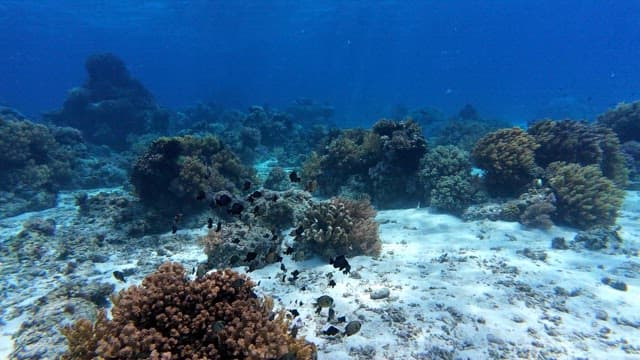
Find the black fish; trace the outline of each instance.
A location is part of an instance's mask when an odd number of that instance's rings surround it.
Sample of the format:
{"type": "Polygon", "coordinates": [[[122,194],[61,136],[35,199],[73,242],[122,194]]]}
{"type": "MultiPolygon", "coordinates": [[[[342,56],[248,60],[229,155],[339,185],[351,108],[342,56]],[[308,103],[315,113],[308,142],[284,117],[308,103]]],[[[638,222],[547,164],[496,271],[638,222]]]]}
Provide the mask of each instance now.
{"type": "Polygon", "coordinates": [[[246,271],[248,272],[252,272],[256,269],[256,265],[255,263],[251,263],[246,271]]]}
{"type": "Polygon", "coordinates": [[[334,268],[340,269],[344,274],[345,274],[349,273],[351,268],[350,264],[349,264],[344,255],[341,255],[335,258],[330,258],[330,262],[328,262],[334,266],[334,268]]]}
{"type": "Polygon", "coordinates": [[[118,280],[122,282],[126,282],[125,276],[123,272],[119,271],[114,271],[113,274],[114,277],[118,280]]]}
{"type": "Polygon", "coordinates": [[[287,246],[287,248],[284,252],[285,255],[290,255],[294,253],[295,249],[293,247],[289,246],[287,246]]]}
{"type": "Polygon", "coordinates": [[[248,191],[251,187],[252,186],[252,182],[247,180],[243,184],[242,190],[244,191],[248,191]]]}
{"type": "Polygon", "coordinates": [[[337,320],[338,323],[342,323],[346,322],[346,317],[344,316],[340,316],[342,317],[338,317],[337,320]]]}
{"type": "Polygon", "coordinates": [[[257,253],[255,252],[248,252],[245,259],[244,258],[244,262],[249,262],[253,260],[257,257],[257,253]]]}
{"type": "Polygon", "coordinates": [[[244,209],[244,206],[240,203],[236,203],[238,202],[234,203],[228,211],[230,214],[235,215],[240,215],[244,209]]]}
{"type": "Polygon", "coordinates": [[[282,263],[281,262],[280,269],[285,272],[287,271],[287,270],[284,264],[282,263]]]}
{"type": "Polygon", "coordinates": [[[256,199],[262,197],[262,192],[258,191],[254,191],[251,195],[251,197],[252,197],[256,199]]]}
{"type": "Polygon", "coordinates": [[[304,231],[304,229],[302,225],[299,226],[299,227],[295,229],[295,235],[298,236],[302,235],[304,231]]]}
{"type": "Polygon", "coordinates": [[[331,279],[328,284],[328,286],[332,287],[332,288],[336,286],[336,282],[332,279],[331,279]]]}
{"type": "Polygon", "coordinates": [[[289,312],[295,317],[299,316],[299,313],[297,309],[290,309],[289,312]]]}
{"type": "Polygon", "coordinates": [[[213,225],[213,220],[212,218],[208,218],[207,223],[207,225],[208,229],[212,229],[213,225]]]}
{"type": "Polygon", "coordinates": [[[300,273],[298,270],[294,270],[291,274],[292,275],[294,280],[297,279],[300,273]]]}
{"type": "Polygon", "coordinates": [[[196,200],[201,201],[199,200],[204,200],[206,197],[206,193],[204,191],[200,190],[197,195],[196,198],[196,200]]]}
{"type": "Polygon", "coordinates": [[[330,326],[330,327],[322,332],[324,335],[333,336],[341,332],[340,331],[338,328],[337,328],[333,326],[330,326]]]}
{"type": "Polygon", "coordinates": [[[176,234],[176,233],[178,229],[176,225],[174,223],[172,226],[172,234],[176,234]]]}
{"type": "Polygon", "coordinates": [[[217,224],[215,231],[215,232],[219,232],[221,229],[222,223],[220,220],[217,224]]]}
{"type": "Polygon", "coordinates": [[[286,274],[283,274],[282,277],[281,281],[284,283],[286,280],[286,274]]]}
{"type": "Polygon", "coordinates": [[[328,313],[328,317],[327,321],[330,322],[334,320],[335,316],[335,310],[333,308],[329,308],[328,313]]]}
{"type": "Polygon", "coordinates": [[[300,182],[301,180],[301,179],[298,175],[296,171],[292,171],[289,175],[290,181],[296,183],[300,182]]]}
{"type": "Polygon", "coordinates": [[[223,193],[223,194],[218,195],[215,200],[216,204],[219,206],[225,206],[231,203],[232,199],[229,195],[223,193]]]}

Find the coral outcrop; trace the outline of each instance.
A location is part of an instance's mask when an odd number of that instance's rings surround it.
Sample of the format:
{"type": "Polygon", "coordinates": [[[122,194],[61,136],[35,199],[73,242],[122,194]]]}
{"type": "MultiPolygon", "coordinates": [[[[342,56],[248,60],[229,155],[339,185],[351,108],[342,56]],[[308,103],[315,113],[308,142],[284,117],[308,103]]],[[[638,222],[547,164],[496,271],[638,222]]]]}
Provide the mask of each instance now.
{"type": "Polygon", "coordinates": [[[128,146],[127,137],[131,135],[137,135],[150,132],[164,132],[169,124],[169,112],[159,107],[150,92],[137,80],[131,77],[123,61],[115,55],[108,53],[102,53],[89,56],[85,64],[88,77],[84,85],[70,90],[61,110],[45,113],[45,118],[59,125],[71,126],[81,130],[85,139],[91,143],[108,145],[116,149],[124,149],[128,146]]]}
{"type": "Polygon", "coordinates": [[[640,141],[640,101],[636,101],[631,103],[623,103],[619,104],[614,108],[598,116],[597,121],[600,124],[612,129],[618,136],[621,142],[634,141],[640,141]]]}
{"type": "Polygon", "coordinates": [[[498,130],[483,137],[475,145],[472,154],[475,164],[486,172],[485,181],[490,192],[503,195],[515,195],[525,190],[535,177],[538,171],[535,161],[535,151],[539,146],[533,137],[520,128],[498,130]]]}
{"type": "Polygon", "coordinates": [[[296,232],[295,242],[302,246],[299,250],[310,256],[312,252],[328,259],[340,255],[344,255],[348,257],[360,255],[376,255],[380,253],[381,243],[378,232],[378,225],[374,219],[376,212],[367,199],[354,200],[339,197],[335,197],[327,201],[315,203],[305,212],[304,217],[296,226],[303,232],[296,232]]]}
{"type": "Polygon", "coordinates": [[[166,137],[160,138],[153,142],[145,153],[136,160],[131,176],[131,181],[137,194],[145,205],[171,213],[177,211],[188,212],[192,210],[204,208],[210,201],[213,194],[220,191],[227,191],[233,194],[239,193],[245,181],[251,181],[255,182],[253,170],[243,166],[237,156],[215,137],[211,136],[201,137],[184,136],[180,137],[166,137]]]}
{"type": "Polygon", "coordinates": [[[228,270],[219,270],[192,281],[188,280],[186,270],[180,265],[166,262],[154,273],[146,277],[140,286],[133,286],[115,295],[112,319],[108,319],[103,311],[99,313],[95,322],[81,320],[62,329],[69,342],[69,348],[63,359],[209,359],[278,359],[284,356],[297,359],[313,359],[316,352],[314,345],[291,336],[288,331],[288,323],[283,312],[274,313],[272,299],[259,300],[253,291],[254,283],[244,275],[228,270]]]}
{"type": "Polygon", "coordinates": [[[438,146],[428,151],[421,161],[420,179],[424,186],[427,204],[437,209],[456,214],[462,213],[472,201],[474,196],[478,190],[476,184],[475,178],[471,175],[471,165],[469,154],[455,146],[450,145],[448,146],[438,146]]]}
{"type": "Polygon", "coordinates": [[[560,222],[583,229],[599,225],[613,225],[625,194],[610,180],[603,176],[597,165],[582,166],[578,164],[555,162],[548,166],[546,172],[547,184],[553,191],[557,200],[556,204],[557,208],[556,217],[560,222]]]}
{"type": "Polygon", "coordinates": [[[556,161],[561,161],[578,164],[582,166],[591,165],[598,165],[605,176],[613,181],[619,186],[624,186],[627,180],[627,171],[624,161],[624,157],[620,149],[620,143],[615,133],[611,130],[602,126],[571,120],[556,121],[548,119],[544,119],[534,123],[528,128],[527,133],[533,136],[539,145],[535,152],[536,163],[543,168],[556,161]]]}

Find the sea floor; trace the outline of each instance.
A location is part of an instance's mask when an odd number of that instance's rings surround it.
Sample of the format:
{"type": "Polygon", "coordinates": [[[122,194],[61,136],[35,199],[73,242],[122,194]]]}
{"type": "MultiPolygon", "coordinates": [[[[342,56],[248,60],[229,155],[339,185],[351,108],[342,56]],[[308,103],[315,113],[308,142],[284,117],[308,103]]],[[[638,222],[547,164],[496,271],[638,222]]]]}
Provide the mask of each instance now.
{"type": "MultiPolygon", "coordinates": [[[[426,208],[382,211],[377,215],[383,247],[378,258],[362,256],[350,258],[351,272],[345,275],[318,258],[296,263],[286,255],[283,263],[289,272],[296,269],[301,273],[295,282],[283,281],[278,262],[248,274],[258,284],[257,293],[273,296],[278,306],[299,311],[300,334],[318,345],[318,359],[578,359],[640,359],[640,229],[640,192],[629,192],[618,222],[623,243],[620,249],[598,251],[550,248],[553,237],[564,237],[569,243],[577,232],[572,228],[554,227],[547,231],[525,229],[521,224],[498,221],[462,221],[456,217],[435,213],[426,208]],[[322,332],[331,325],[343,330],[346,323],[328,324],[327,308],[317,315],[313,304],[320,295],[330,295],[334,300],[335,316],[362,322],[362,329],[353,336],[327,336],[322,332]],[[603,277],[626,284],[626,291],[603,283],[603,277]],[[336,286],[330,288],[328,274],[332,274],[336,286]]],[[[197,240],[206,228],[179,230],[175,235],[170,233],[123,240],[118,224],[106,218],[79,217],[73,192],[61,193],[57,208],[0,219],[0,357],[21,359],[54,358],[64,350],[65,340],[58,332],[59,327],[93,309],[91,305],[109,293],[137,283],[164,261],[177,261],[190,268],[206,258],[197,240]],[[55,221],[55,237],[25,238],[22,244],[7,240],[18,234],[28,219],[50,219],[55,221]],[[115,269],[129,274],[126,283],[119,282],[111,275],[115,269]]],[[[125,194],[123,189],[92,190],[125,194]]]]}

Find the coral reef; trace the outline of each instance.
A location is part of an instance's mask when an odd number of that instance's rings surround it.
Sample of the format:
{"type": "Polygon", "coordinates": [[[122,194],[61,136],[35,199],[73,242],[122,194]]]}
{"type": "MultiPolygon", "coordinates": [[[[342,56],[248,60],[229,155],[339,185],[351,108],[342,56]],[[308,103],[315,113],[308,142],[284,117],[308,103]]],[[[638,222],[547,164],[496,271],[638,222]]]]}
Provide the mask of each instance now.
{"type": "Polygon", "coordinates": [[[471,174],[471,164],[468,153],[451,144],[450,146],[438,146],[428,151],[421,161],[420,179],[424,186],[427,203],[437,209],[457,214],[462,213],[472,201],[477,189],[474,178],[471,174]]]}
{"type": "Polygon", "coordinates": [[[548,166],[546,172],[547,184],[553,191],[557,200],[556,204],[557,208],[556,218],[563,223],[583,229],[599,225],[612,225],[615,221],[617,213],[621,206],[624,196],[624,192],[616,187],[612,181],[603,176],[598,166],[594,165],[583,166],[561,162],[554,162],[548,166]]]}
{"type": "Polygon", "coordinates": [[[75,164],[74,151],[63,144],[56,139],[57,132],[43,125],[34,123],[28,120],[19,120],[5,119],[4,115],[0,115],[0,217],[9,216],[26,211],[43,209],[54,205],[57,191],[70,182],[75,164]]]}
{"type": "Polygon", "coordinates": [[[181,137],[166,137],[160,138],[153,142],[145,153],[138,158],[133,167],[131,181],[137,194],[146,206],[161,209],[166,213],[172,213],[176,211],[187,212],[205,207],[211,194],[223,190],[233,193],[239,193],[244,181],[250,181],[255,182],[253,170],[245,167],[235,155],[215,137],[211,136],[203,137],[183,136],[181,137]]]}
{"type": "Polygon", "coordinates": [[[315,253],[326,258],[344,255],[349,257],[359,255],[378,255],[381,249],[381,242],[378,232],[378,225],[374,219],[376,212],[367,199],[354,200],[339,197],[335,197],[327,201],[315,203],[305,212],[304,217],[296,226],[304,231],[296,236],[295,241],[301,245],[301,251],[308,255],[315,253]]]}
{"type": "Polygon", "coordinates": [[[86,60],[85,67],[88,74],[88,78],[83,86],[70,90],[61,110],[49,112],[43,116],[55,124],[71,126],[81,130],[85,139],[91,143],[108,145],[119,150],[127,148],[127,137],[131,135],[137,135],[150,132],[164,132],[168,125],[170,116],[169,112],[159,107],[151,94],[139,81],[131,77],[123,61],[115,55],[108,53],[90,55],[86,60]]]}
{"type": "Polygon", "coordinates": [[[621,145],[621,150],[625,161],[625,165],[629,172],[629,180],[630,184],[627,184],[634,189],[637,189],[640,185],[640,141],[628,141],[621,145]]]}
{"type": "Polygon", "coordinates": [[[618,136],[621,142],[634,141],[640,141],[640,101],[636,101],[631,103],[623,103],[619,104],[614,108],[598,116],[597,121],[600,124],[612,129],[618,136]]]}
{"type": "Polygon", "coordinates": [[[615,133],[610,129],[600,126],[572,120],[556,121],[547,119],[534,122],[526,132],[534,137],[539,146],[536,150],[535,155],[536,163],[543,168],[556,161],[563,161],[569,163],[574,163],[584,166],[593,164],[598,165],[605,176],[613,181],[620,187],[624,186],[627,180],[627,170],[625,166],[623,155],[620,150],[620,143],[615,133]]]}
{"type": "Polygon", "coordinates": [[[536,176],[538,169],[535,163],[535,151],[539,146],[533,137],[519,128],[497,130],[483,137],[477,142],[472,152],[473,160],[478,167],[486,171],[484,179],[490,193],[508,195],[518,194],[528,186],[536,176]]]}
{"type": "Polygon", "coordinates": [[[420,158],[426,153],[427,145],[419,125],[411,120],[397,122],[384,119],[376,123],[372,130],[354,129],[333,132],[329,134],[325,145],[309,156],[303,165],[302,174],[303,181],[316,181],[321,194],[327,196],[341,195],[357,196],[364,193],[368,195],[376,205],[384,208],[410,205],[415,206],[415,200],[420,198],[423,189],[418,183],[417,173],[420,167],[420,158]]]}
{"type": "Polygon", "coordinates": [[[282,356],[290,356],[297,359],[312,359],[316,352],[314,345],[293,337],[288,332],[288,322],[282,313],[273,313],[273,301],[268,298],[260,301],[253,292],[254,283],[245,276],[229,270],[220,270],[192,281],[187,280],[186,270],[180,265],[166,262],[154,273],[146,277],[140,286],[132,286],[115,296],[111,319],[107,319],[104,312],[99,313],[95,322],[81,320],[61,330],[69,341],[69,349],[62,359],[143,359],[276,359],[282,356]]]}

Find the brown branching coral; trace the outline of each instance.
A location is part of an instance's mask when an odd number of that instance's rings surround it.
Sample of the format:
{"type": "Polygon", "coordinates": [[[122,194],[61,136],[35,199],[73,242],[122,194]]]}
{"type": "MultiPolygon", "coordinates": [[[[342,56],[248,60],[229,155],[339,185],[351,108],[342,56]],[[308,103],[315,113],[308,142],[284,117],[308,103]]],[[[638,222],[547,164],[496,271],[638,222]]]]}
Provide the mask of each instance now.
{"type": "Polygon", "coordinates": [[[524,189],[534,178],[537,169],[535,162],[535,150],[539,147],[534,138],[519,128],[497,130],[485,136],[476,143],[472,155],[477,166],[486,171],[486,181],[492,191],[497,191],[507,194],[514,194],[524,189]]]}
{"type": "Polygon", "coordinates": [[[121,292],[115,297],[111,320],[107,320],[102,312],[94,324],[87,320],[81,320],[61,330],[69,341],[69,349],[62,359],[274,359],[290,354],[297,359],[312,359],[316,351],[315,346],[300,339],[296,339],[288,334],[288,324],[282,313],[273,314],[273,302],[269,300],[260,301],[253,292],[254,283],[245,276],[227,269],[215,272],[193,281],[188,281],[185,269],[180,265],[166,262],[154,273],[146,277],[140,286],[133,286],[121,292]]]}
{"type": "Polygon", "coordinates": [[[543,168],[555,161],[561,161],[578,164],[584,166],[593,164],[598,165],[605,176],[613,181],[619,186],[624,186],[627,179],[627,170],[624,163],[624,158],[620,149],[620,143],[615,133],[610,129],[600,126],[572,120],[557,121],[546,119],[535,122],[527,130],[528,134],[532,135],[540,146],[536,151],[536,163],[543,168]]]}
{"type": "Polygon", "coordinates": [[[303,247],[326,258],[334,257],[338,255],[352,256],[361,255],[378,255],[381,249],[381,243],[378,232],[378,225],[374,219],[376,212],[367,199],[354,200],[339,197],[335,197],[328,201],[313,204],[305,213],[304,219],[298,225],[304,232],[295,238],[303,247]]]}
{"type": "Polygon", "coordinates": [[[612,225],[615,221],[617,213],[621,206],[624,196],[624,192],[616,187],[612,181],[603,176],[597,165],[583,166],[561,162],[554,162],[547,167],[547,183],[553,190],[557,200],[557,216],[559,220],[569,225],[584,229],[599,225],[612,225]]]}

